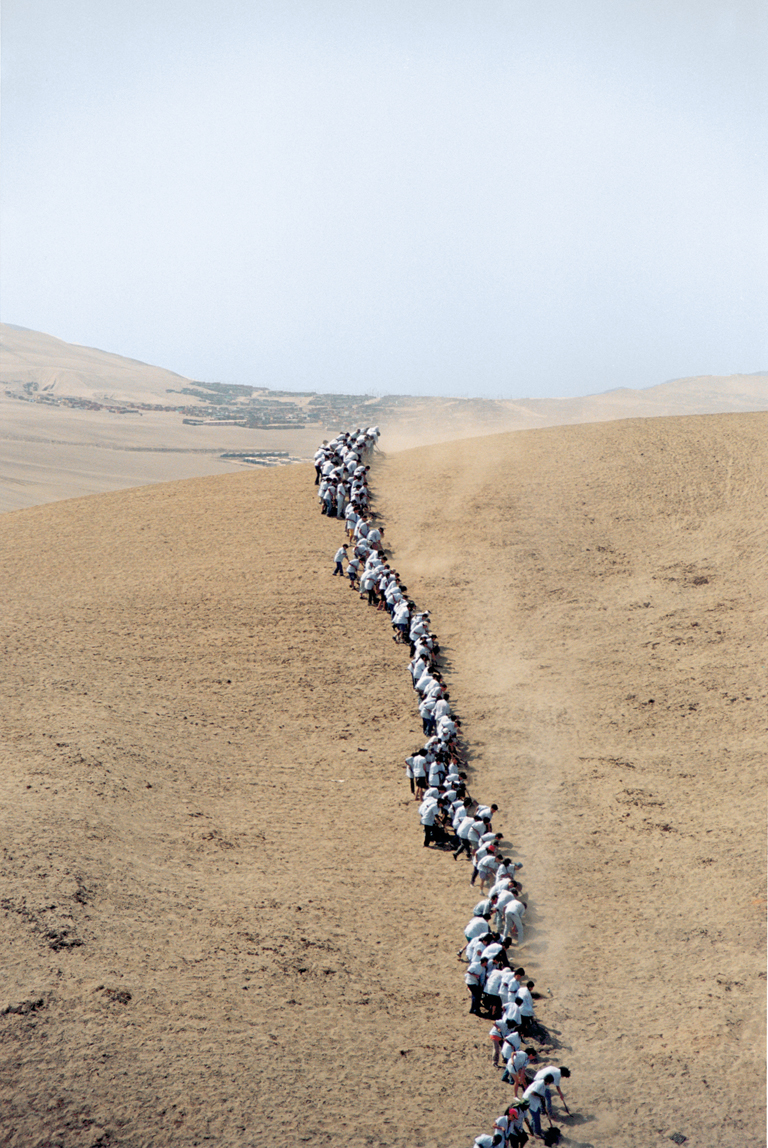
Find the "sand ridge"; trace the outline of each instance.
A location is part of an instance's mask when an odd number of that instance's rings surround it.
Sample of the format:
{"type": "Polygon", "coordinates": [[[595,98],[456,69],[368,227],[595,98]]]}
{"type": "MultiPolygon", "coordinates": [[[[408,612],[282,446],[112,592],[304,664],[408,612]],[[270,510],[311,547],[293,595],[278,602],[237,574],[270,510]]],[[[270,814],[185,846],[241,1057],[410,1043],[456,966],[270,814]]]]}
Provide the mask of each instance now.
{"type": "Polygon", "coordinates": [[[619,419],[768,409],[768,373],[748,375],[678,379],[639,390],[620,388],[577,398],[478,399],[405,396],[331,396],[266,390],[269,379],[241,379],[258,390],[215,383],[206,395],[206,385],[110,352],[78,346],[39,332],[0,323],[0,512],[50,501],[188,477],[229,473],[243,465],[230,455],[240,452],[284,452],[292,459],[310,459],[320,438],[332,438],[342,426],[386,424],[388,451],[520,429],[619,419]],[[281,412],[298,423],[261,424],[256,414],[262,405],[264,418],[281,412]],[[70,401],[115,404],[113,409],[74,409],[70,401]],[[192,403],[193,422],[206,425],[189,425],[175,405],[192,403]],[[247,416],[259,425],[233,425],[247,416]],[[166,409],[137,409],[141,402],[166,409]]]}
{"type": "MultiPolygon", "coordinates": [[[[454,956],[461,938],[455,905],[475,899],[451,858],[423,857],[400,762],[419,736],[406,669],[384,622],[330,576],[337,533],[316,511],[310,469],[300,467],[164,484],[13,512],[2,517],[2,677],[8,703],[3,732],[4,948],[10,955],[3,1017],[4,1105],[9,1144],[258,1144],[294,1128],[307,1144],[467,1145],[510,1094],[491,1074],[487,1036],[468,1016],[454,956]]],[[[764,523],[753,511],[766,480],[764,415],[629,422],[513,434],[379,458],[374,479],[396,562],[417,600],[429,602],[468,729],[481,790],[515,813],[511,834],[536,897],[527,967],[549,1001],[541,1019],[557,1034],[571,1069],[572,1145],[635,1146],[682,1132],[692,1146],[761,1144],[764,974],[764,681],[761,676],[764,523]],[[738,1093],[711,1071],[713,1052],[739,1079],[738,1093]]]]}

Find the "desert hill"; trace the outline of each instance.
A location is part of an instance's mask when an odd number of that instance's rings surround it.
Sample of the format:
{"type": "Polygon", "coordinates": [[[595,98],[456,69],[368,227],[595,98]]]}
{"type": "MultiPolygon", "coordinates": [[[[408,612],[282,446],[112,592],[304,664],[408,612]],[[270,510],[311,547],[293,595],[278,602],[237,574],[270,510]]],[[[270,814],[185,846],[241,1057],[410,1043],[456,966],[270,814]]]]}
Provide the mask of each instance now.
{"type": "Polygon", "coordinates": [[[2,324],[0,336],[0,512],[69,497],[180,478],[227,473],[243,467],[309,459],[318,442],[345,426],[385,424],[390,451],[503,431],[628,418],[768,410],[768,373],[679,379],[640,390],[622,388],[576,398],[504,400],[300,393],[269,390],[268,380],[253,380],[254,386],[195,381],[109,352],[78,346],[39,332],[2,324]]]}
{"type": "MultiPolygon", "coordinates": [[[[5,1143],[13,1146],[263,1145],[291,1140],[314,1145],[464,1148],[511,1099],[491,1067],[486,1024],[469,1016],[456,952],[475,897],[463,863],[423,848],[400,764],[421,731],[401,650],[390,641],[388,623],[330,574],[341,526],[318,515],[309,466],[187,480],[35,507],[3,515],[3,910],[6,981],[1,1009],[5,1143]]],[[[552,1060],[572,1067],[564,1142],[574,1148],[664,1145],[678,1132],[692,1148],[763,1143],[765,696],[764,674],[766,414],[627,421],[519,432],[377,456],[373,477],[391,555],[442,639],[454,705],[465,722],[475,796],[496,801],[512,854],[523,862],[531,930],[520,956],[542,995],[537,1011],[553,1036],[552,1060]]]]}

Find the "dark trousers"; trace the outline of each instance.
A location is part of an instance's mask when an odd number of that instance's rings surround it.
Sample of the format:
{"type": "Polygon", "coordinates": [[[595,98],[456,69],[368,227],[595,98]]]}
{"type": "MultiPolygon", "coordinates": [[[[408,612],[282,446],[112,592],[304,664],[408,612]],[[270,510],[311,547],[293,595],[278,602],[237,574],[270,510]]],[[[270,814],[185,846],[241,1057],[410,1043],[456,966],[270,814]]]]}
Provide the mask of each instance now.
{"type": "Polygon", "coordinates": [[[424,847],[428,846],[433,838],[434,834],[433,830],[433,826],[425,825],[424,828],[424,847]]]}
{"type": "Polygon", "coordinates": [[[471,858],[471,852],[469,840],[465,838],[457,838],[458,846],[454,851],[454,855],[457,857],[462,851],[466,851],[467,856],[471,858]]]}
{"type": "Polygon", "coordinates": [[[491,1019],[496,1020],[502,1015],[502,1006],[501,997],[497,995],[486,995],[485,1000],[491,1019]]]}
{"type": "Polygon", "coordinates": [[[472,1000],[470,1011],[471,1014],[480,1015],[480,1008],[483,994],[482,985],[468,985],[472,1000]]]}

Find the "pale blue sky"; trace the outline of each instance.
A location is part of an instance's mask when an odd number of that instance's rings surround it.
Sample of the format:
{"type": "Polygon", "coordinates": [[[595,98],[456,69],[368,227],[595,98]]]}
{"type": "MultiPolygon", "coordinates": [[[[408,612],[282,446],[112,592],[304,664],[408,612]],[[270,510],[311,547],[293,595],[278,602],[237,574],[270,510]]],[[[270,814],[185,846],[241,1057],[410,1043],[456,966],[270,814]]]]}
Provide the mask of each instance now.
{"type": "Polygon", "coordinates": [[[300,389],[504,396],[584,394],[620,386],[644,387],[682,376],[768,369],[768,245],[766,241],[768,9],[763,0],[218,0],[3,0],[2,319],[170,368],[196,378],[300,389]]]}

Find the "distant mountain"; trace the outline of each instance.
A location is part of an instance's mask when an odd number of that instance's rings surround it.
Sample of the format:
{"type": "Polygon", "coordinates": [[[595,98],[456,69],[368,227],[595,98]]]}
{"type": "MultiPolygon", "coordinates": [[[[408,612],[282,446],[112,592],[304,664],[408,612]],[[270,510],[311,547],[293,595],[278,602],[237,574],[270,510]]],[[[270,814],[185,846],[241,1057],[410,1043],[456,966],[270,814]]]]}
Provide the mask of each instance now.
{"type": "Polygon", "coordinates": [[[166,390],[188,383],[182,376],[170,371],[105,351],[71,344],[49,335],[8,324],[0,324],[0,382],[6,389],[31,391],[59,397],[68,396],[98,401],[111,400],[154,403],[167,402],[166,390]]]}
{"type": "MultiPolygon", "coordinates": [[[[634,417],[756,411],[768,409],[768,372],[727,376],[701,376],[677,379],[643,389],[620,388],[576,398],[524,398],[513,400],[467,399],[401,395],[371,396],[278,392],[253,387],[258,395],[299,403],[311,420],[335,425],[338,420],[396,423],[401,431],[418,422],[416,438],[428,441],[492,431],[609,420],[634,417]]],[[[0,384],[13,394],[44,397],[54,402],[67,396],[102,402],[170,404],[190,401],[178,398],[181,388],[193,386],[193,381],[169,370],[98,349],[70,344],[58,338],[11,324],[0,324],[0,384]]],[[[209,396],[196,391],[192,401],[213,404],[222,417],[222,391],[240,416],[250,388],[208,384],[209,396]]]]}

